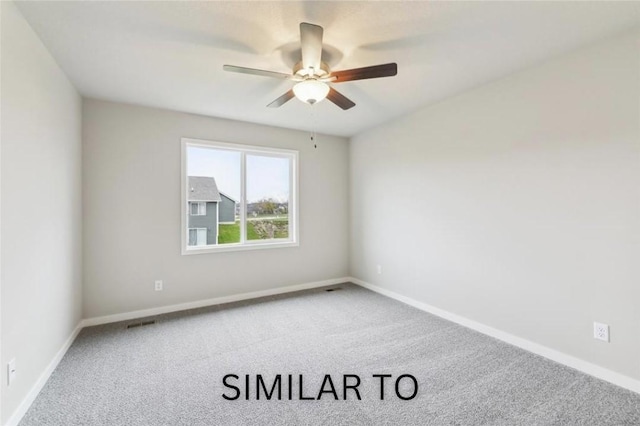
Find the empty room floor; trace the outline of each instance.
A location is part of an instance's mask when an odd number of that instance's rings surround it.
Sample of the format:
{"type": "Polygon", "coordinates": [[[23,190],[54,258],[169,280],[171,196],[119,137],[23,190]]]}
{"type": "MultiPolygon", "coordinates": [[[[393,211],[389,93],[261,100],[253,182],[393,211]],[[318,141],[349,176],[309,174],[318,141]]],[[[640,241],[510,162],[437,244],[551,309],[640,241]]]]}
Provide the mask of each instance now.
{"type": "MultiPolygon", "coordinates": [[[[19,425],[256,425],[275,424],[308,425],[316,424],[537,425],[640,425],[640,395],[615,386],[349,283],[336,286],[282,295],[156,316],[154,324],[127,328],[140,320],[84,328],[19,425]],[[261,375],[269,390],[277,374],[282,376],[282,399],[255,398],[256,375],[261,375]],[[419,386],[415,398],[404,400],[395,395],[395,380],[404,373],[415,376],[419,386]],[[360,378],[358,400],[354,389],[347,389],[347,400],[343,399],[343,377],[346,373],[360,378]],[[330,375],[337,394],[326,392],[317,398],[326,374],[330,375]],[[235,374],[239,379],[228,379],[241,395],[235,400],[223,399],[239,394],[233,388],[222,385],[224,375],[235,374]],[[380,379],[375,374],[388,374],[381,398],[380,379]],[[250,376],[249,400],[245,399],[245,374],[250,376]],[[290,374],[293,382],[290,400],[286,384],[290,374]],[[299,376],[303,378],[302,396],[314,399],[300,400],[299,376]]],[[[411,397],[413,383],[406,377],[399,382],[399,395],[411,397]]]]}

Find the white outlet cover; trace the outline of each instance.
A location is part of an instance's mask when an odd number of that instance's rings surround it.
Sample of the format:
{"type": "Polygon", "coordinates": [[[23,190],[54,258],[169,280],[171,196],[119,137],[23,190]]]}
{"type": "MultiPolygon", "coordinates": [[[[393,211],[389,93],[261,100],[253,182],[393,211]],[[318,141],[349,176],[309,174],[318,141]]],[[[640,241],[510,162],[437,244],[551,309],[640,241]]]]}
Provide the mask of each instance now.
{"type": "Polygon", "coordinates": [[[10,360],[8,364],[7,365],[7,384],[9,387],[14,380],[15,380],[17,373],[16,366],[16,362],[15,358],[11,360],[10,360]]]}
{"type": "Polygon", "coordinates": [[[606,324],[595,322],[594,323],[594,339],[601,340],[607,342],[609,342],[609,326],[606,324]]]}
{"type": "Polygon", "coordinates": [[[162,291],[163,289],[163,281],[161,280],[156,280],[155,283],[155,291],[162,291]]]}

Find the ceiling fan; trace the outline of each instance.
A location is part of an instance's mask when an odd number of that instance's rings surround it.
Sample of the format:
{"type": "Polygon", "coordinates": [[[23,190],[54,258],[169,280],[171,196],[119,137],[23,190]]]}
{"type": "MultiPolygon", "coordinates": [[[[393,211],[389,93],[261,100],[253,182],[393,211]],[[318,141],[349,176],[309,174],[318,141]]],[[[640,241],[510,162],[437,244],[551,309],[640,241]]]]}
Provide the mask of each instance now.
{"type": "Polygon", "coordinates": [[[224,65],[223,69],[227,71],[295,81],[293,88],[266,106],[279,107],[295,97],[302,101],[312,105],[326,98],[333,103],[344,110],[352,108],[356,104],[329,85],[329,83],[340,83],[350,81],[393,76],[397,75],[397,63],[392,63],[332,72],[327,64],[322,61],[322,49],[323,27],[308,23],[300,23],[301,47],[302,60],[294,66],[291,74],[270,71],[229,65],[224,65]]]}

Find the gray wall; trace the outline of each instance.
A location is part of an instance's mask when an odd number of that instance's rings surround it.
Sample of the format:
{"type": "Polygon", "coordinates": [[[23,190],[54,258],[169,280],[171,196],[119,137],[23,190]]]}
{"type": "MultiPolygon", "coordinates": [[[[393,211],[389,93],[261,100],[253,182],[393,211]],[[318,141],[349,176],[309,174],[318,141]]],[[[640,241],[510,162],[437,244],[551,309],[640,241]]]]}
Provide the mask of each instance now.
{"type": "Polygon", "coordinates": [[[0,5],[1,11],[1,116],[1,216],[0,243],[2,247],[0,279],[2,283],[1,328],[2,341],[0,371],[2,425],[11,416],[79,323],[81,313],[81,98],[12,2],[2,1],[0,5]],[[13,357],[17,363],[17,379],[9,388],[6,384],[6,365],[13,357]],[[41,206],[46,206],[46,214],[42,212],[41,206]]]}
{"type": "Polygon", "coordinates": [[[217,244],[218,220],[218,203],[214,202],[206,202],[206,215],[196,216],[188,215],[188,228],[207,228],[207,245],[217,244]]]}
{"type": "Polygon", "coordinates": [[[219,204],[220,213],[219,211],[219,223],[231,222],[231,223],[235,222],[235,215],[236,203],[226,195],[221,193],[221,201],[219,204]]]}
{"type": "Polygon", "coordinates": [[[348,275],[348,208],[337,209],[327,216],[325,206],[328,199],[335,205],[348,205],[348,142],[345,138],[318,136],[318,150],[310,143],[308,134],[303,132],[136,106],[86,99],[83,103],[84,275],[84,317],[99,316],[342,277],[348,275]],[[300,247],[191,255],[181,256],[181,152],[180,141],[184,137],[300,150],[300,247]],[[164,292],[153,291],[155,279],[164,279],[164,292]]]}
{"type": "Polygon", "coordinates": [[[640,380],[640,130],[638,33],[600,43],[460,95],[354,137],[351,142],[351,273],[356,277],[417,300],[640,380]],[[592,321],[604,322],[611,326],[611,344],[593,340],[592,321]],[[379,208],[381,201],[393,208],[393,214],[379,208]],[[381,276],[375,271],[378,264],[382,266],[381,276]]]}

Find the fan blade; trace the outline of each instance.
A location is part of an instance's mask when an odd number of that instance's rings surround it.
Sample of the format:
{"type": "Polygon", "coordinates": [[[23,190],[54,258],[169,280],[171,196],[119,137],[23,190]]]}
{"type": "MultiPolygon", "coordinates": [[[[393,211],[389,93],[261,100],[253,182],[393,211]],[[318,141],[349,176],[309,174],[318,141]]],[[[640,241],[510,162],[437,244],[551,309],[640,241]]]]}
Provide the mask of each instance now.
{"type": "Polygon", "coordinates": [[[291,89],[283,95],[278,98],[266,106],[269,107],[274,108],[282,106],[284,104],[293,98],[295,95],[292,89],[291,89]]]}
{"type": "Polygon", "coordinates": [[[397,75],[397,63],[389,63],[380,65],[366,67],[332,72],[330,77],[336,78],[331,82],[337,83],[349,81],[367,79],[385,77],[393,76],[397,75]]]}
{"type": "Polygon", "coordinates": [[[331,87],[327,97],[328,101],[329,100],[344,110],[347,110],[355,106],[355,103],[331,87]]]}
{"type": "Polygon", "coordinates": [[[315,70],[320,70],[322,57],[322,48],[323,28],[320,26],[307,23],[301,23],[300,26],[301,46],[302,62],[303,68],[307,69],[312,68],[315,70]]]}
{"type": "Polygon", "coordinates": [[[235,66],[231,65],[224,65],[222,70],[233,72],[269,77],[283,79],[291,79],[293,75],[276,72],[264,70],[242,67],[235,66]]]}

